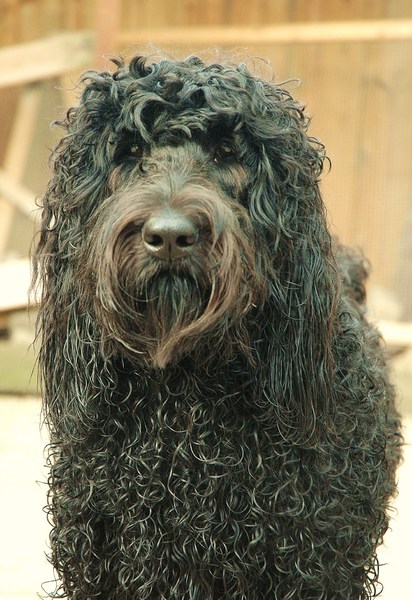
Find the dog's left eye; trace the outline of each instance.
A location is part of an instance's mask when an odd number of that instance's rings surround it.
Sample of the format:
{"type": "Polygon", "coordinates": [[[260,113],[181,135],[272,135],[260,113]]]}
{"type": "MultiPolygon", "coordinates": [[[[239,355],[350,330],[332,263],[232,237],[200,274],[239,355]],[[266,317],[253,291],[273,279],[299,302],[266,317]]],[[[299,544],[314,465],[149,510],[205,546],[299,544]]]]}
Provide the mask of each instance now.
{"type": "Polygon", "coordinates": [[[214,158],[215,162],[223,161],[229,159],[234,158],[236,154],[236,148],[234,143],[230,140],[223,140],[216,148],[214,154],[214,158]]]}
{"type": "Polygon", "coordinates": [[[140,158],[141,156],[141,148],[136,144],[131,144],[127,149],[126,153],[128,157],[135,158],[140,158]]]}

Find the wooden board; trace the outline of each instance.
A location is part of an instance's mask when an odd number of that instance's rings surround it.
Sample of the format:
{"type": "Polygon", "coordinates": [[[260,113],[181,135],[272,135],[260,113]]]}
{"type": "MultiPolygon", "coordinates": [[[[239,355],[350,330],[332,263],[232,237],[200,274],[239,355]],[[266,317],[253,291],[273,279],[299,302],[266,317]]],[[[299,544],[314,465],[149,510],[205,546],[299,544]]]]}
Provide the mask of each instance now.
{"type": "Polygon", "coordinates": [[[9,47],[0,50],[0,63],[2,67],[0,73],[0,87],[19,85],[30,82],[39,81],[49,78],[56,77],[85,66],[89,66],[93,63],[94,55],[94,35],[90,32],[72,32],[68,33],[61,33],[39,41],[9,47]]]}
{"type": "Polygon", "coordinates": [[[27,307],[29,302],[29,291],[31,276],[30,263],[28,259],[22,259],[20,260],[11,260],[0,263],[0,313],[21,309],[27,307]]]}

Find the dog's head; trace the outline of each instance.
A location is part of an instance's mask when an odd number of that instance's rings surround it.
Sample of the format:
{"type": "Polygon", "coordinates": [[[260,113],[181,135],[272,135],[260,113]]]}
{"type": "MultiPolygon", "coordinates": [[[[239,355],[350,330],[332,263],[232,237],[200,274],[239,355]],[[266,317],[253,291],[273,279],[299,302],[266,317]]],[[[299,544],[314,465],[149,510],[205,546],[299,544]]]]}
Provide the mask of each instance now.
{"type": "Polygon", "coordinates": [[[317,182],[323,166],[323,146],[307,135],[308,118],[286,90],[253,76],[244,65],[205,64],[195,56],[179,62],[164,59],[157,64],[138,56],[127,66],[119,61],[114,74],[90,72],[84,76],[85,86],[79,106],[70,110],[64,123],[67,133],[54,154],[54,176],[44,200],[43,225],[38,254],[45,263],[45,301],[60,306],[62,322],[75,304],[77,313],[88,314],[92,322],[98,322],[101,345],[105,353],[125,352],[133,359],[164,367],[196,349],[201,357],[207,339],[208,348],[249,346],[247,319],[256,324],[268,303],[278,311],[279,321],[286,318],[298,321],[314,312],[310,295],[332,285],[333,276],[321,267],[331,252],[317,182]]]}

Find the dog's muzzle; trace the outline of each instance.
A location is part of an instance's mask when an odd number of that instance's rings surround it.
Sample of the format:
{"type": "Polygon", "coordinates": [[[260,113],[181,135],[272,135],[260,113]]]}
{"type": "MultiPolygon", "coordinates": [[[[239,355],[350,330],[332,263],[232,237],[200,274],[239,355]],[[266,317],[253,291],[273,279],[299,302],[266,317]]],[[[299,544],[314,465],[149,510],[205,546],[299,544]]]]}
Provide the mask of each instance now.
{"type": "Polygon", "coordinates": [[[148,254],[157,258],[171,262],[177,259],[189,256],[196,246],[199,238],[199,233],[196,226],[188,217],[173,209],[169,209],[153,216],[146,221],[143,227],[142,234],[143,244],[148,254]]]}

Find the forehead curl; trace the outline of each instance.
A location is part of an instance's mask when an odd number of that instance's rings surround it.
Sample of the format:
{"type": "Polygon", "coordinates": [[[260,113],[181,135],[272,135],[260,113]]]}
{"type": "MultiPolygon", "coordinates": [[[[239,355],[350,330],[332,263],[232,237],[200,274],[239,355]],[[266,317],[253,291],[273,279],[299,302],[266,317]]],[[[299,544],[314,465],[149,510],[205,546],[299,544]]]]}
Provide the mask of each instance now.
{"type": "Polygon", "coordinates": [[[220,120],[238,128],[245,127],[263,138],[274,136],[274,126],[279,134],[292,128],[306,129],[306,119],[301,106],[294,101],[288,91],[268,82],[263,81],[252,75],[244,64],[236,65],[206,64],[195,56],[179,62],[164,60],[150,64],[145,57],[136,57],[127,65],[120,61],[116,62],[118,69],[115,73],[88,73],[85,77],[87,84],[82,97],[83,106],[95,114],[99,113],[99,103],[107,118],[117,122],[117,127],[132,130],[137,129],[144,135],[150,135],[150,128],[157,119],[175,121],[185,119],[192,128],[206,130],[210,124],[220,120]]]}

